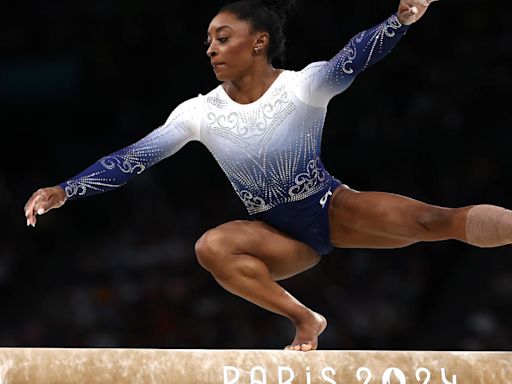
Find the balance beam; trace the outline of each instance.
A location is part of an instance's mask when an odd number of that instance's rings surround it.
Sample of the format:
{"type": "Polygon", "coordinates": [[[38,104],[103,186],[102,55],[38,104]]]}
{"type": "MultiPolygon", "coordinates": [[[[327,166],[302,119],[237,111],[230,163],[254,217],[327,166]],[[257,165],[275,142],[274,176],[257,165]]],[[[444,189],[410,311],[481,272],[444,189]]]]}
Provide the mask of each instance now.
{"type": "Polygon", "coordinates": [[[196,384],[315,384],[319,383],[340,384],[507,384],[512,383],[512,352],[450,352],[428,351],[339,351],[329,350],[302,352],[275,350],[175,350],[127,349],[68,349],[46,348],[0,348],[0,384],[131,384],[135,383],[196,384]]]}

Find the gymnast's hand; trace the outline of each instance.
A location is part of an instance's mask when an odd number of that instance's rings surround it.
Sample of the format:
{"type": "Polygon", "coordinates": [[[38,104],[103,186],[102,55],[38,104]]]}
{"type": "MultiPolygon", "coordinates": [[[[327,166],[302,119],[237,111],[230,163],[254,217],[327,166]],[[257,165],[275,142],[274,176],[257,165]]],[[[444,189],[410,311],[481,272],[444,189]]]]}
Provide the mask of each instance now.
{"type": "Polygon", "coordinates": [[[399,9],[397,15],[398,20],[403,24],[408,25],[412,24],[419,20],[424,14],[431,3],[438,0],[401,0],[399,5],[399,9]]]}
{"type": "Polygon", "coordinates": [[[27,222],[27,226],[32,225],[34,228],[37,220],[35,215],[41,215],[52,209],[61,207],[65,203],[67,198],[64,190],[59,186],[53,186],[55,187],[50,187],[39,189],[35,192],[33,194],[27,202],[24,209],[27,222]]]}

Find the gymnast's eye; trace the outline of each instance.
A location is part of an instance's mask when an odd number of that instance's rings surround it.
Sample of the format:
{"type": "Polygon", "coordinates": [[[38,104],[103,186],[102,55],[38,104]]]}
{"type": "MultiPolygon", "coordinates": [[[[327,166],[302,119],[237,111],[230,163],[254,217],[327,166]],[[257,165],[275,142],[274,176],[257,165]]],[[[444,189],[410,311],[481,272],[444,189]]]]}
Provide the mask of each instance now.
{"type": "Polygon", "coordinates": [[[230,37],[219,37],[218,40],[221,44],[223,44],[227,42],[229,38],[230,37]]]}

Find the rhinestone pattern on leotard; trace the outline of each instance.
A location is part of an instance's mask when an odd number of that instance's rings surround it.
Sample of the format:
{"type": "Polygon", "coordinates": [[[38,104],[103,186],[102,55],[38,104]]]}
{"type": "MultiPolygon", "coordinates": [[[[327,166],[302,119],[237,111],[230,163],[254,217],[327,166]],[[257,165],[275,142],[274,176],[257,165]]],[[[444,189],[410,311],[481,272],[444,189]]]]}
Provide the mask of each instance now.
{"type": "Polygon", "coordinates": [[[142,172],[155,163],[173,154],[189,141],[198,139],[209,149],[229,179],[233,187],[250,214],[266,211],[282,203],[301,200],[318,192],[331,183],[332,177],[325,169],[320,159],[321,139],[328,102],[333,96],[342,92],[350,85],[356,75],[366,68],[384,57],[396,44],[407,30],[394,15],[382,23],[353,37],[343,49],[329,61],[313,63],[300,71],[283,71],[261,98],[250,104],[239,104],[230,99],[221,85],[204,96],[200,95],[183,103],[173,111],[166,123],[138,142],[101,159],[71,180],[61,184],[70,198],[111,190],[123,184],[131,177],[142,172]]]}

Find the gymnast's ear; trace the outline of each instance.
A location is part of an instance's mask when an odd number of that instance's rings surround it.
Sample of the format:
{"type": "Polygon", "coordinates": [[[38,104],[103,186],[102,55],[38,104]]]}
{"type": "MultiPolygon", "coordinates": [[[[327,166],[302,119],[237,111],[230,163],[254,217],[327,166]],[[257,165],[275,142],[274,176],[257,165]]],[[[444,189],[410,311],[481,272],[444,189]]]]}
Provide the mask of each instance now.
{"type": "Polygon", "coordinates": [[[260,51],[267,50],[269,44],[270,38],[269,33],[267,32],[257,32],[256,35],[256,39],[254,45],[255,52],[256,51],[260,51]]]}

